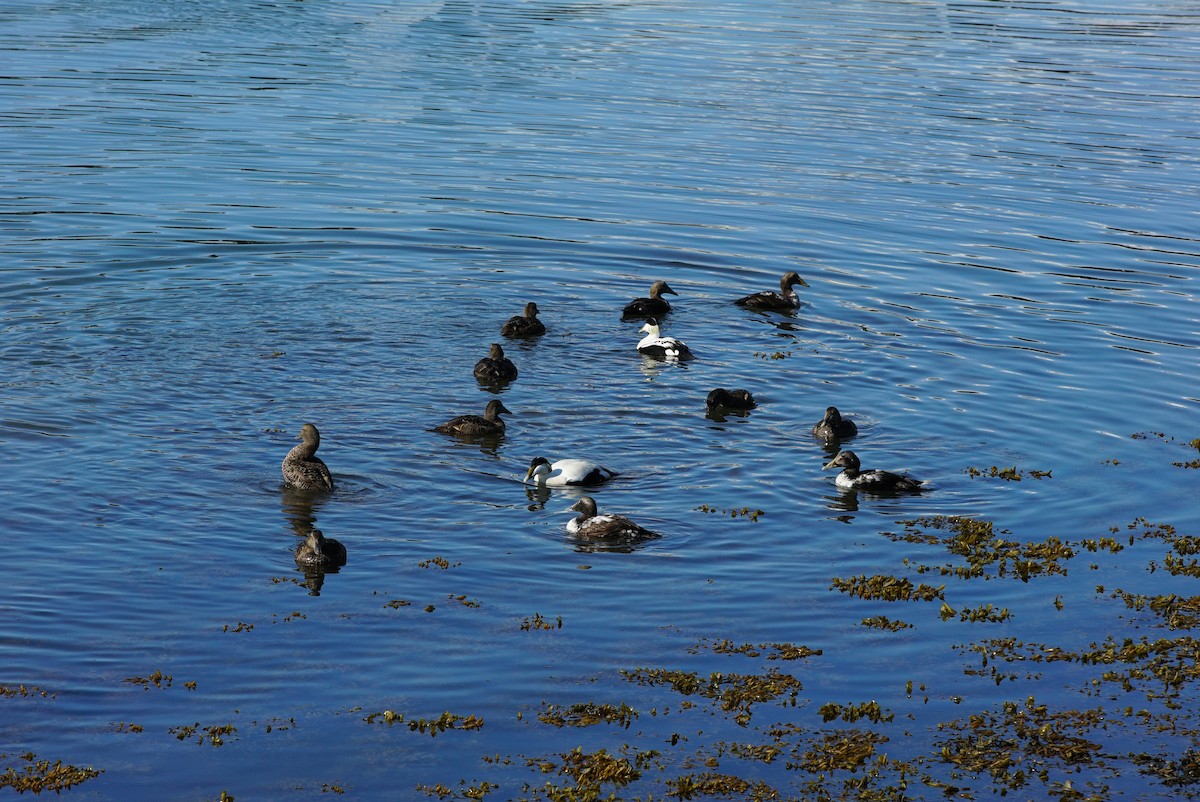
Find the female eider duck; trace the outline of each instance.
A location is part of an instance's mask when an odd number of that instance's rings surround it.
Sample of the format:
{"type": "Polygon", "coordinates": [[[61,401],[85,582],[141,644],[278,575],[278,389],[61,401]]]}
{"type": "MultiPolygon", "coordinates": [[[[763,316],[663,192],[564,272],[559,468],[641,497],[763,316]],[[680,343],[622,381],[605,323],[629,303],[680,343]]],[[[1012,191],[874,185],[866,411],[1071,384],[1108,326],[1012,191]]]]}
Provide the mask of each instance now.
{"type": "Polygon", "coordinates": [[[716,388],[709,393],[706,400],[706,405],[708,412],[724,410],[749,410],[756,407],[756,403],[750,392],[744,389],[728,390],[724,388],[716,388]]]}
{"type": "Polygon", "coordinates": [[[536,303],[530,302],[525,305],[522,315],[512,317],[501,326],[501,336],[516,338],[538,336],[545,334],[546,330],[544,325],[537,317],[539,310],[536,303]]]}
{"type": "Polygon", "coordinates": [[[435,431],[450,434],[470,436],[491,435],[499,435],[504,433],[506,428],[505,422],[498,416],[502,413],[512,414],[499,399],[494,399],[488,402],[483,416],[473,415],[464,415],[456,417],[436,427],[435,431]]]}
{"type": "Polygon", "coordinates": [[[617,475],[614,471],[591,461],[580,459],[564,459],[550,463],[545,457],[534,457],[523,480],[528,483],[532,479],[534,484],[539,487],[584,486],[601,484],[617,475]]]}
{"type": "Polygon", "coordinates": [[[658,537],[655,533],[643,528],[624,516],[610,514],[598,515],[595,501],[590,496],[583,496],[572,506],[565,511],[576,512],[580,514],[568,522],[566,527],[568,532],[581,538],[592,540],[622,540],[626,541],[658,537]]]}
{"type": "Polygon", "coordinates": [[[825,440],[829,440],[853,437],[857,434],[856,424],[850,419],[843,418],[836,407],[831,406],[826,409],[823,419],[812,427],[812,435],[825,440]]]}
{"type": "Polygon", "coordinates": [[[666,281],[655,281],[650,288],[650,296],[645,298],[637,298],[628,303],[623,310],[623,317],[656,316],[665,314],[671,311],[671,306],[661,295],[666,294],[678,294],[667,285],[666,281]]]}
{"type": "Polygon", "coordinates": [[[640,332],[645,332],[646,336],[641,339],[637,345],[637,350],[643,354],[656,357],[670,359],[690,359],[695,357],[686,344],[675,338],[661,336],[658,321],[654,318],[649,318],[641,328],[640,332]]]}
{"type": "Polygon", "coordinates": [[[287,485],[296,490],[305,491],[333,491],[334,484],[330,470],[322,460],[314,455],[320,446],[320,436],[316,427],[309,422],[302,426],[298,439],[302,442],[291,449],[282,462],[282,475],[287,485]]]}
{"type": "Polygon", "coordinates": [[[325,538],[320,530],[313,529],[309,534],[306,540],[297,547],[295,554],[295,561],[300,565],[308,567],[339,567],[346,564],[346,549],[338,540],[325,538]]]}
{"type": "Polygon", "coordinates": [[[913,478],[881,470],[873,470],[861,471],[860,460],[853,451],[842,450],[831,461],[824,465],[823,470],[842,466],[843,470],[836,476],[835,483],[839,488],[861,490],[872,492],[921,491],[923,483],[913,478]]]}
{"type": "Polygon", "coordinates": [[[517,378],[518,371],[514,363],[505,356],[501,344],[493,343],[490,347],[488,356],[479,360],[474,367],[474,375],[478,381],[489,384],[493,384],[511,382],[517,378]]]}
{"type": "Polygon", "coordinates": [[[780,280],[780,292],[770,291],[764,291],[746,296],[735,301],[737,305],[758,310],[773,311],[793,311],[799,306],[799,299],[792,287],[796,285],[809,286],[796,272],[786,272],[780,280]]]}

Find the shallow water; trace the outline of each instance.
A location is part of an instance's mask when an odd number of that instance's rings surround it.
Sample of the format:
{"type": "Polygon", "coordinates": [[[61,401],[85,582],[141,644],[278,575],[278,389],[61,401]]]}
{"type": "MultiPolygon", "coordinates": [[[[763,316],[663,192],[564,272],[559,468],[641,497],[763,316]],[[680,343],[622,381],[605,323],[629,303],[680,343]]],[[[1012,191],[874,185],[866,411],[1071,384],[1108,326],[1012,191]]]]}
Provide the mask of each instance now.
{"type": "MultiPolygon", "coordinates": [[[[1035,698],[1054,711],[1101,709],[1104,725],[1055,727],[1098,746],[1087,763],[1039,754],[1010,730],[1000,733],[1031,777],[1009,795],[1042,798],[1067,783],[1101,797],[1172,798],[1195,791],[1148,772],[1142,754],[1174,766],[1196,746],[1190,651],[1172,652],[1188,679],[1171,694],[1151,681],[1103,679],[1130,664],[982,662],[969,645],[1001,638],[1078,650],[1103,642],[1188,636],[1112,593],[1194,595],[1194,575],[1167,572],[1162,540],[1147,537],[1118,555],[1081,545],[1142,518],[1197,530],[1195,452],[1200,315],[1196,304],[1200,17],[1189,4],[1038,3],[641,3],[83,2],[0,2],[0,244],[0,435],[11,466],[0,512],[8,553],[0,684],[52,694],[0,698],[2,767],[22,771],[26,755],[104,771],[69,792],[90,799],[307,798],[430,798],[491,782],[490,799],[538,798],[570,777],[531,766],[575,749],[660,753],[621,798],[661,798],[704,771],[766,782],[785,796],[852,796],[845,766],[817,772],[804,756],[845,731],[884,733],[875,754],[916,765],[910,797],[942,798],[936,780],[995,797],[1004,783],[941,759],[951,723],[1035,698]],[[1075,547],[1061,574],[960,580],[918,568],[963,563],[943,547],[892,539],[908,520],[939,515],[978,517],[1017,543],[1058,537],[1075,547]],[[576,491],[531,492],[519,482],[536,455],[594,457],[622,474],[592,495],[663,536],[628,552],[592,551],[568,540],[564,528],[576,491]],[[498,395],[513,412],[499,444],[460,443],[431,429],[497,396],[470,375],[505,320],[535,299],[548,335],[504,344],[521,375],[498,395]],[[822,465],[834,452],[807,434],[830,403],[858,422],[862,462],[930,480],[929,492],[891,497],[839,493],[822,465]],[[803,684],[794,705],[760,700],[743,723],[717,702],[621,674],[654,667],[700,674],[791,674],[803,684]],[[619,309],[658,278],[678,291],[663,331],[688,341],[699,358],[681,365],[640,358],[619,309]],[[940,604],[856,599],[830,586],[854,575],[896,575],[938,586],[955,612],[989,603],[1013,616],[994,623],[942,619],[940,604]],[[305,421],[316,423],[339,488],[330,497],[299,497],[280,488],[279,463],[305,421]],[[320,578],[298,572],[291,553],[312,525],[347,545],[349,564],[320,578]],[[639,713],[629,726],[553,727],[538,713],[585,702],[627,704],[639,713]],[[775,285],[788,269],[806,278],[794,316],[745,312],[730,300],[775,285]],[[722,421],[705,417],[704,396],[715,386],[750,388],[760,407],[722,421]],[[387,709],[413,719],[478,715],[483,727],[426,734],[370,716],[387,709]],[[822,654],[791,662],[712,648],[721,642],[807,645],[822,654]],[[896,719],[826,722],[820,707],[876,701],[896,719]],[[729,744],[780,745],[772,762],[742,757],[729,744]],[[860,622],[877,614],[914,625],[892,633],[860,622]],[[1016,465],[1021,482],[968,474],[1016,465]],[[236,727],[215,747],[203,727],[236,727]],[[156,670],[173,681],[140,686],[156,670]]],[[[895,762],[871,782],[896,786],[895,762]]]]}

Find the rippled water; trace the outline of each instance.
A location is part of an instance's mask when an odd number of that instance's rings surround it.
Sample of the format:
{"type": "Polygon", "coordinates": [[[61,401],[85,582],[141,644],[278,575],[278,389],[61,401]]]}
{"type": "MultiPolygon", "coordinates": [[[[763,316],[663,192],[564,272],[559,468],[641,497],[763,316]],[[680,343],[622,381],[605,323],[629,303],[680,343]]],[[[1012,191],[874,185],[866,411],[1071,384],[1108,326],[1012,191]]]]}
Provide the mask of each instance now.
{"type": "MultiPolygon", "coordinates": [[[[1181,766],[1196,744],[1195,688],[1113,683],[1087,662],[1005,664],[998,679],[969,646],[1000,638],[1065,647],[1186,635],[1112,593],[1195,595],[1194,576],[1164,570],[1164,545],[1149,537],[1118,555],[1081,546],[1143,517],[1196,530],[1194,457],[1200,320],[1196,305],[1200,15],[1190,3],[1041,2],[430,3],[0,0],[0,432],[9,467],[0,516],[10,566],[2,593],[0,767],[25,770],[26,755],[104,771],[69,794],[101,799],[323,798],[436,798],[492,783],[491,799],[543,798],[567,752],[659,753],[621,798],[679,795],[680,777],[708,772],[767,782],[785,797],[816,798],[815,777],[840,798],[868,767],[816,769],[806,755],[846,733],[882,732],[876,753],[917,765],[909,796],[942,799],[941,781],[985,799],[1006,789],[986,771],[942,759],[952,723],[1035,699],[1055,711],[1100,709],[1102,724],[1054,727],[1098,746],[1085,763],[1039,754],[1009,729],[997,736],[1031,774],[1009,797],[1038,798],[1072,787],[1104,797],[1171,798],[1196,791],[1146,767],[1181,766]],[[918,568],[962,563],[942,547],[893,539],[906,521],[939,514],[980,518],[1017,543],[1059,537],[1076,550],[1061,574],[962,580],[918,568]],[[573,492],[531,493],[519,481],[533,456],[592,456],[622,474],[594,494],[602,510],[626,513],[663,536],[625,554],[588,550],[564,534],[573,492]],[[499,394],[513,414],[499,444],[460,443],[431,429],[496,397],[470,375],[504,321],[534,299],[550,333],[505,346],[521,376],[499,394]],[[840,493],[821,466],[834,453],[807,433],[829,403],[858,421],[863,462],[929,479],[931,491],[895,498],[840,493]],[[706,697],[636,680],[636,669],[796,677],[796,705],[760,700],[747,721],[706,697]],[[658,278],[678,291],[663,329],[692,345],[696,361],[669,365],[640,357],[620,307],[658,278]],[[323,499],[284,493],[278,466],[304,421],[316,422],[339,489],[323,499]],[[830,586],[854,575],[895,575],[944,587],[944,603],[865,601],[830,586]],[[808,280],[797,315],[747,313],[729,303],[791,270],[808,280]],[[538,719],[548,706],[624,702],[639,714],[629,726],[557,727],[538,719]],[[341,572],[305,577],[291,551],[314,524],[350,551],[341,572]],[[715,386],[750,388],[761,405],[747,416],[705,417],[704,396],[715,386]],[[485,725],[431,736],[373,715],[387,709],[412,719],[478,715],[485,725]],[[827,704],[878,703],[895,721],[824,719],[827,704]],[[956,612],[989,604],[1012,611],[1007,622],[962,622],[956,612]],[[822,653],[799,661],[772,660],[770,644],[805,645],[822,653]],[[756,761],[730,744],[778,745],[780,758],[756,761]],[[861,624],[877,614],[914,625],[895,633],[861,624]],[[1022,482],[967,473],[1016,465],[1022,482]],[[723,641],[761,646],[754,654],[723,654],[723,641]],[[204,728],[233,726],[214,747],[204,728]]],[[[896,763],[873,782],[896,787],[896,763]]]]}

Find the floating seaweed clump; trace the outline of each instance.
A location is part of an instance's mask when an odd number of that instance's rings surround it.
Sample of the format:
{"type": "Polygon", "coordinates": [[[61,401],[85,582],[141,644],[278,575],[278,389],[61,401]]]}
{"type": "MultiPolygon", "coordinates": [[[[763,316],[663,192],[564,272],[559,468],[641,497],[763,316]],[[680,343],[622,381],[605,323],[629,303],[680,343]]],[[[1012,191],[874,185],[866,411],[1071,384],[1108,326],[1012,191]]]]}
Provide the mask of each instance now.
{"type": "Polygon", "coordinates": [[[540,614],[535,612],[534,616],[523,619],[520,628],[523,631],[538,630],[546,630],[561,629],[563,625],[563,620],[561,616],[557,617],[555,622],[551,623],[540,614]]]}
{"type": "Polygon", "coordinates": [[[912,624],[899,620],[893,620],[885,616],[876,616],[862,619],[860,625],[867,627],[895,631],[908,628],[913,628],[912,624]]]}
{"type": "Polygon", "coordinates": [[[450,563],[446,558],[439,556],[434,557],[417,563],[418,567],[423,568],[438,568],[444,570],[454,567],[460,566],[461,562],[450,563]]]}
{"type": "Polygon", "coordinates": [[[146,677],[142,677],[134,676],[125,678],[123,682],[142,686],[144,690],[148,690],[151,685],[157,688],[169,688],[174,680],[172,676],[163,674],[159,669],[146,677]]]}
{"type": "Polygon", "coordinates": [[[197,744],[202,745],[207,741],[214,747],[224,746],[226,738],[236,736],[237,728],[231,724],[203,726],[198,722],[191,725],[184,725],[169,728],[168,732],[174,735],[178,740],[183,741],[195,736],[197,744]]]}
{"type": "MultiPolygon", "coordinates": [[[[1159,432],[1140,432],[1132,435],[1132,439],[1157,439],[1167,443],[1176,443],[1190,449],[1200,451],[1200,438],[1193,439],[1185,443],[1178,443],[1175,437],[1159,432]]],[[[1200,469],[1200,457],[1185,461],[1176,461],[1172,462],[1172,466],[1188,469],[1200,469]]]]}
{"type": "Polygon", "coordinates": [[[755,644],[747,643],[737,645],[732,640],[710,641],[703,638],[694,649],[689,649],[693,654],[703,648],[708,648],[718,654],[738,654],[756,658],[768,651],[767,660],[793,660],[822,655],[822,650],[786,643],[755,644]]]}
{"type": "MultiPolygon", "coordinates": [[[[539,788],[526,784],[523,789],[530,800],[547,800],[551,802],[585,802],[602,799],[603,786],[622,788],[639,779],[649,767],[661,767],[657,760],[659,753],[655,750],[641,751],[631,750],[627,746],[622,748],[622,755],[615,755],[602,748],[594,752],[584,752],[581,746],[567,753],[561,753],[552,758],[526,758],[527,765],[538,770],[543,774],[555,774],[570,779],[572,785],[558,785],[547,783],[539,788]]],[[[617,799],[612,795],[603,799],[617,799]]]]}
{"type": "Polygon", "coordinates": [[[22,684],[15,687],[0,685],[0,697],[7,698],[21,697],[26,698],[36,696],[43,698],[54,698],[55,694],[44,690],[35,686],[28,687],[22,684]]]}
{"type": "Polygon", "coordinates": [[[649,686],[669,685],[677,692],[685,696],[695,694],[717,701],[722,711],[735,713],[734,722],[746,727],[751,717],[751,707],[754,703],[772,701],[784,695],[794,707],[802,686],[800,681],[791,675],[772,670],[763,675],[725,674],[717,672],[710,674],[705,681],[698,674],[661,669],[621,670],[622,675],[632,682],[649,686]]]}
{"type": "Polygon", "coordinates": [[[469,785],[464,781],[460,781],[460,790],[456,791],[440,783],[432,786],[426,785],[417,785],[417,790],[429,796],[441,799],[458,798],[473,800],[483,799],[492,791],[498,789],[499,785],[483,781],[475,785],[469,785]]]}
{"type": "Polygon", "coordinates": [[[1003,793],[1023,788],[1033,777],[1043,776],[1048,767],[1062,765],[1072,766],[1092,762],[1101,750],[1100,745],[1082,737],[1082,733],[1106,726],[1106,715],[1102,708],[1083,711],[1053,712],[1030,696],[1024,703],[1004,702],[999,711],[974,714],[966,719],[939,725],[940,730],[957,733],[942,743],[940,758],[958,769],[975,775],[987,774],[1003,793]]]}
{"type": "Polygon", "coordinates": [[[779,791],[761,780],[749,781],[733,775],[713,773],[683,775],[666,781],[672,796],[682,800],[721,797],[758,802],[781,799],[779,791]]]}
{"type": "Polygon", "coordinates": [[[936,599],[943,599],[944,586],[934,587],[923,584],[914,586],[910,579],[887,575],[860,575],[847,579],[833,578],[831,588],[850,595],[865,599],[888,601],[932,601],[936,599]]]}
{"type": "MultiPolygon", "coordinates": [[[[52,762],[46,759],[39,759],[35,753],[30,752],[18,756],[22,763],[19,771],[10,765],[0,776],[0,788],[10,788],[19,793],[31,792],[36,795],[44,791],[53,791],[57,794],[100,775],[104,771],[63,764],[61,760],[52,762]]],[[[0,755],[0,759],[7,759],[8,755],[0,755]]]]}
{"type": "Polygon", "coordinates": [[[798,756],[798,762],[789,763],[788,769],[798,769],[816,774],[838,770],[847,771],[855,771],[862,767],[875,753],[877,744],[884,743],[889,740],[886,736],[869,730],[849,729],[825,734],[819,742],[813,744],[802,754],[798,756]]]}
{"type": "MultiPolygon", "coordinates": [[[[1190,748],[1177,760],[1169,760],[1160,756],[1154,756],[1144,753],[1132,757],[1133,762],[1142,767],[1140,771],[1144,774],[1154,776],[1168,788],[1178,788],[1200,784],[1200,751],[1190,748]]],[[[1195,796],[1194,790],[1189,796],[1195,796]]]]}
{"type": "Polygon", "coordinates": [[[937,572],[965,579],[981,577],[988,578],[1012,575],[1026,582],[1032,577],[1043,575],[1066,575],[1066,569],[1062,563],[1075,557],[1075,551],[1068,544],[1053,536],[1041,542],[1020,542],[1003,537],[1007,532],[996,533],[992,523],[962,516],[934,516],[899,522],[907,528],[904,535],[887,535],[895,539],[913,540],[920,537],[920,542],[942,545],[950,554],[965,559],[966,566],[917,566],[919,573],[937,572]],[[925,530],[935,530],[948,533],[937,537],[925,530]]]}
{"type": "MultiPolygon", "coordinates": [[[[969,466],[965,471],[972,479],[981,476],[987,478],[1000,478],[1006,481],[1021,481],[1026,474],[1014,466],[1006,468],[1001,468],[994,465],[987,469],[981,469],[969,466]]],[[[1050,478],[1052,472],[1030,469],[1027,474],[1032,478],[1037,479],[1050,478]]]]}
{"type": "Polygon", "coordinates": [[[584,727],[602,723],[617,724],[628,729],[634,719],[638,718],[638,712],[624,703],[616,706],[610,704],[580,703],[566,708],[548,703],[544,710],[538,714],[539,720],[557,727],[567,726],[584,727]]]}
{"type": "Polygon", "coordinates": [[[754,509],[747,507],[726,509],[704,504],[703,504],[694,509],[706,513],[711,513],[726,514],[733,518],[740,517],[744,517],[753,522],[757,522],[759,517],[766,513],[760,509],[754,509]]]}
{"type": "Polygon", "coordinates": [[[875,700],[866,703],[841,705],[831,702],[822,705],[818,711],[821,715],[823,721],[827,723],[836,719],[840,719],[847,723],[853,723],[865,718],[875,724],[883,722],[890,722],[894,720],[894,713],[885,710],[875,700]]]}
{"type": "Polygon", "coordinates": [[[1148,610],[1162,619],[1162,626],[1175,630],[1192,629],[1200,627],[1200,596],[1182,597],[1172,594],[1165,594],[1153,596],[1129,593],[1120,589],[1115,589],[1110,597],[1122,599],[1127,608],[1141,612],[1148,610]]]}
{"type": "Polygon", "coordinates": [[[364,721],[371,724],[381,721],[389,725],[401,723],[405,723],[410,730],[428,734],[434,737],[447,730],[474,730],[481,729],[484,725],[484,720],[480,717],[473,715],[461,716],[449,712],[445,712],[435,719],[429,719],[421,718],[406,720],[403,714],[389,709],[370,714],[364,717],[364,721]]]}

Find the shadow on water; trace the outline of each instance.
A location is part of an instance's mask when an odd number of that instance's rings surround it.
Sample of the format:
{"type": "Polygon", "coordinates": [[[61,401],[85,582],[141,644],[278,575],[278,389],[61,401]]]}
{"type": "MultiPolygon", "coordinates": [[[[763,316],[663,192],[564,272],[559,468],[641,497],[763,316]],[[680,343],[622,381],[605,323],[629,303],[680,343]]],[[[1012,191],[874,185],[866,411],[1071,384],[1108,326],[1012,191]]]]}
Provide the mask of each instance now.
{"type": "Polygon", "coordinates": [[[611,553],[629,554],[639,550],[661,539],[662,535],[655,533],[650,536],[633,539],[622,538],[599,540],[579,538],[569,534],[564,538],[565,542],[571,545],[575,552],[584,554],[611,553]]]}

